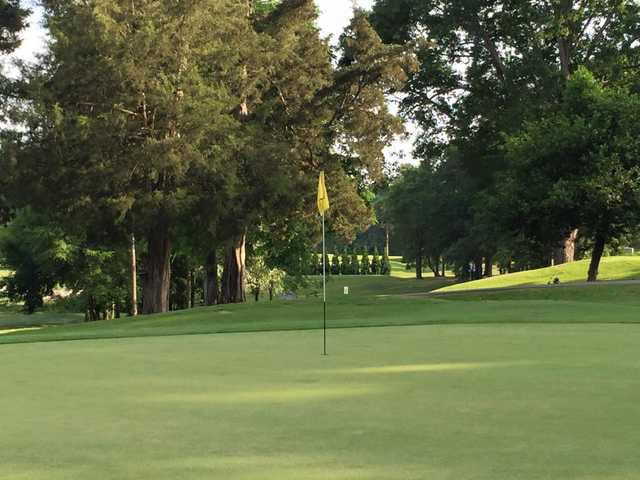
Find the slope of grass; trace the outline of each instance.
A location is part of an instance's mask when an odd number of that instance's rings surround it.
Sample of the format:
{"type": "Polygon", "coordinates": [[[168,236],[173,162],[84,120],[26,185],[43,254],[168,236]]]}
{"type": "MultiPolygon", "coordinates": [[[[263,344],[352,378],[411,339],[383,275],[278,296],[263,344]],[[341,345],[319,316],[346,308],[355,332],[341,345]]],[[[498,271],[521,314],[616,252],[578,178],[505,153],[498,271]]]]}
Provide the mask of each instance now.
{"type": "MultiPolygon", "coordinates": [[[[589,259],[540,269],[495,276],[490,278],[448,286],[439,291],[446,292],[480,289],[514,287],[532,285],[545,285],[558,278],[561,283],[582,282],[586,280],[589,263],[589,259]]],[[[640,257],[626,256],[622,257],[603,257],[598,276],[600,281],[623,280],[631,280],[640,279],[640,257]]]]}
{"type": "Polygon", "coordinates": [[[517,301],[552,302],[573,302],[606,305],[617,305],[640,306],[640,285],[610,284],[604,283],[586,287],[568,287],[556,288],[505,290],[487,291],[477,290],[461,291],[454,296],[438,297],[456,302],[494,302],[517,301]]]}
{"type": "Polygon", "coordinates": [[[322,479],[401,480],[414,479],[536,480],[540,479],[603,480],[640,478],[640,430],[638,345],[640,341],[640,325],[461,325],[453,326],[354,329],[330,331],[329,357],[320,356],[321,336],[318,332],[289,332],[234,335],[175,337],[2,346],[0,410],[2,414],[0,478],[8,480],[139,479],[317,480],[322,479]]]}
{"type": "MultiPolygon", "coordinates": [[[[407,293],[424,292],[442,285],[443,280],[405,280],[386,277],[336,277],[331,279],[328,288],[328,328],[348,328],[370,326],[488,323],[625,323],[640,322],[640,312],[635,301],[640,293],[640,286],[632,286],[620,298],[578,296],[562,300],[538,299],[506,299],[498,297],[491,300],[468,301],[456,299],[401,295],[407,293]],[[350,286],[350,296],[342,295],[344,285],[350,286]]],[[[292,301],[280,301],[268,303],[216,306],[142,317],[64,326],[48,326],[39,330],[8,333],[0,336],[0,343],[12,343],[69,340],[220,333],[318,329],[322,327],[322,304],[319,289],[309,289],[307,297],[292,301]]]]}

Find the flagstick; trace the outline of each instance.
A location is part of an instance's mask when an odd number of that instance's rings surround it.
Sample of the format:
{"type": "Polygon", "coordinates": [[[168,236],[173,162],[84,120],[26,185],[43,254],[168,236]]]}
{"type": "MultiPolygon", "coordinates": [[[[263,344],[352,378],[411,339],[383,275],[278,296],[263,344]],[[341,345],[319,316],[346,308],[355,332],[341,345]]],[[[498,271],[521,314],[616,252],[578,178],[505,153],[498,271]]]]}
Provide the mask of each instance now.
{"type": "Polygon", "coordinates": [[[325,233],[325,217],[322,213],[322,222],[323,244],[323,293],[323,330],[324,346],[323,355],[326,356],[327,355],[326,342],[326,256],[325,233]]]}

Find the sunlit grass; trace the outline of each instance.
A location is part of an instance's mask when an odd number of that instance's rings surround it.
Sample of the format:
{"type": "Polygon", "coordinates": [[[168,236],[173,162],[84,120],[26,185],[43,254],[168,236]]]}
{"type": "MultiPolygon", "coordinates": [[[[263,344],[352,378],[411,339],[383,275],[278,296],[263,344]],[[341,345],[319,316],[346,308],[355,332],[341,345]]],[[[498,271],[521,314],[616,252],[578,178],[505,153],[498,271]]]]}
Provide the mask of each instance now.
{"type": "Polygon", "coordinates": [[[331,330],[328,357],[321,356],[322,335],[319,331],[181,336],[0,346],[1,478],[37,480],[89,479],[98,480],[151,478],[155,480],[200,479],[250,480],[349,479],[373,480],[438,478],[444,479],[505,480],[640,478],[638,392],[640,388],[638,353],[640,325],[445,325],[437,326],[331,330]]]}
{"type": "Polygon", "coordinates": [[[336,373],[351,374],[378,374],[401,373],[441,372],[459,371],[485,369],[492,368],[502,368],[531,365],[531,362],[522,361],[518,362],[492,362],[470,363],[451,363],[429,364],[405,365],[398,365],[360,368],[336,370],[336,373]]]}
{"type": "Polygon", "coordinates": [[[43,327],[27,327],[23,328],[5,329],[0,329],[0,335],[3,335],[18,332],[23,332],[37,330],[41,329],[43,327]]]}
{"type": "MultiPolygon", "coordinates": [[[[448,286],[441,289],[440,292],[446,292],[493,288],[499,288],[532,285],[545,285],[553,282],[556,277],[562,283],[586,281],[589,264],[589,260],[584,260],[540,269],[495,276],[490,278],[448,286]]],[[[640,256],[622,256],[620,257],[603,257],[599,272],[599,280],[603,281],[640,279],[640,256]]]]}

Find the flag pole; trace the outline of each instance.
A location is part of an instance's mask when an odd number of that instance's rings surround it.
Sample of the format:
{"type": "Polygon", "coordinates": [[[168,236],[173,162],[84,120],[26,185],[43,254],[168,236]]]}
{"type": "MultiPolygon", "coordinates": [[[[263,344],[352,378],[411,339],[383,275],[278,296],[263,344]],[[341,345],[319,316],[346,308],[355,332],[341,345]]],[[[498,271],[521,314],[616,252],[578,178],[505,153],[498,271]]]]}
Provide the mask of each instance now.
{"type": "Polygon", "coordinates": [[[324,340],[323,344],[324,348],[323,351],[323,355],[326,356],[327,352],[326,343],[327,345],[326,336],[326,254],[325,231],[325,217],[323,212],[322,217],[322,223],[323,245],[323,283],[323,340],[324,340]]]}

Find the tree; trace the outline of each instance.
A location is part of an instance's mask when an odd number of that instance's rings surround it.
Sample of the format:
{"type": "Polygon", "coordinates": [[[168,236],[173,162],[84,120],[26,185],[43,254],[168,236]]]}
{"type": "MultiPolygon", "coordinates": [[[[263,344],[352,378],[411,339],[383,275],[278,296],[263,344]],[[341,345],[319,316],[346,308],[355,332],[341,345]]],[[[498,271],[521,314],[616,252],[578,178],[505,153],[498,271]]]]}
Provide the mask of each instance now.
{"type": "Polygon", "coordinates": [[[21,42],[19,34],[26,26],[26,19],[30,12],[27,9],[21,8],[19,0],[0,0],[0,54],[5,54],[13,52],[17,49],[21,42]]]}
{"type": "Polygon", "coordinates": [[[53,294],[54,287],[63,282],[69,273],[70,267],[74,253],[74,247],[65,238],[65,234],[45,217],[29,209],[20,210],[7,227],[0,230],[0,262],[12,271],[11,275],[4,280],[9,298],[14,301],[24,301],[24,308],[27,313],[32,314],[39,308],[43,306],[44,297],[53,294]]]}
{"type": "MultiPolygon", "coordinates": [[[[342,55],[337,67],[332,63],[332,53],[316,28],[317,10],[313,0],[298,0],[280,3],[266,15],[254,17],[254,25],[267,45],[268,66],[251,67],[251,71],[268,72],[261,82],[265,90],[254,100],[245,102],[245,115],[240,123],[250,138],[237,153],[245,167],[241,176],[243,185],[222,223],[230,227],[222,237],[236,245],[227,250],[225,265],[231,270],[240,268],[238,251],[245,248],[247,235],[251,238],[257,228],[268,225],[269,230],[287,230],[295,223],[318,222],[312,215],[315,178],[319,169],[326,170],[332,207],[328,220],[329,229],[347,240],[371,221],[371,211],[361,193],[366,179],[380,174],[383,157],[382,150],[401,129],[401,123],[388,111],[384,95],[400,89],[415,61],[406,49],[384,45],[368,23],[363,12],[358,11],[342,38],[337,55],[342,55]]],[[[241,281],[230,286],[230,293],[241,287],[241,281]]],[[[252,60],[264,61],[262,56],[255,56],[252,60]]],[[[223,293],[226,284],[223,274],[223,293]]]]}
{"type": "Polygon", "coordinates": [[[370,262],[368,249],[366,246],[363,250],[363,252],[361,264],[361,272],[360,270],[361,275],[369,275],[371,272],[371,262],[370,262]]]}
{"type": "Polygon", "coordinates": [[[597,279],[599,263],[607,242],[635,231],[640,221],[640,162],[637,155],[640,150],[640,128],[637,123],[637,113],[640,109],[640,96],[625,89],[605,86],[586,69],[579,69],[568,82],[561,106],[535,122],[528,123],[523,131],[509,138],[508,147],[514,166],[505,182],[504,200],[509,201],[515,208],[512,214],[521,230],[549,241],[543,229],[539,229],[528,219],[539,218],[544,213],[547,224],[556,225],[567,231],[579,228],[593,237],[593,249],[588,277],[589,282],[597,279]],[[571,216],[565,213],[563,205],[570,205],[571,216]]]}
{"type": "Polygon", "coordinates": [[[350,274],[355,275],[359,275],[360,273],[360,263],[358,254],[356,250],[357,249],[354,249],[351,256],[350,267],[350,274]]]}
{"type": "Polygon", "coordinates": [[[331,261],[328,253],[326,253],[324,257],[324,269],[326,273],[328,276],[332,274],[331,261]]]}
{"type": "Polygon", "coordinates": [[[388,255],[385,251],[381,265],[381,274],[384,275],[390,275],[392,270],[389,256],[388,255]]]}
{"type": "MultiPolygon", "coordinates": [[[[18,95],[16,83],[7,78],[2,71],[4,60],[3,56],[12,53],[20,44],[19,33],[27,26],[26,21],[29,11],[21,7],[17,0],[0,0],[0,122],[4,122],[11,109],[14,100],[18,95]]],[[[11,207],[6,194],[10,180],[10,170],[6,166],[12,154],[7,148],[6,143],[0,139],[0,157],[10,157],[4,161],[0,160],[0,166],[5,167],[0,178],[0,223],[3,223],[9,219],[11,207]]]]}
{"type": "Polygon", "coordinates": [[[433,198],[436,193],[434,186],[433,172],[428,166],[424,165],[419,168],[408,167],[403,170],[399,178],[392,184],[385,198],[385,209],[389,220],[392,224],[398,237],[400,237],[405,248],[403,255],[407,261],[415,261],[416,267],[416,277],[421,280],[423,271],[423,261],[431,255],[440,256],[439,249],[431,222],[436,214],[432,211],[435,204],[433,198]]]}
{"type": "MultiPolygon", "coordinates": [[[[51,49],[33,70],[24,65],[23,100],[20,116],[25,130],[14,129],[1,164],[12,172],[8,193],[13,207],[29,205],[47,211],[69,231],[109,250],[129,246],[133,235],[140,240],[143,313],[165,312],[170,306],[172,259],[182,252],[180,241],[187,235],[207,273],[207,303],[245,301],[246,263],[251,241],[268,232],[274,237],[266,261],[282,260],[281,245],[299,263],[303,234],[318,234],[312,196],[314,180],[319,168],[327,171],[333,208],[329,220],[330,229],[345,238],[353,237],[357,228],[370,222],[372,212],[365,195],[367,182],[381,172],[382,150],[401,129],[401,123],[388,111],[384,95],[399,90],[416,61],[406,48],[384,45],[370,26],[363,12],[358,12],[341,41],[339,62],[335,65],[330,48],[314,24],[318,13],[312,0],[271,1],[203,0],[175,3],[150,0],[77,2],[70,0],[44,0],[46,22],[51,34],[51,49]],[[217,263],[224,267],[218,288],[217,263]]],[[[175,287],[192,277],[177,261],[175,287]]]]}
{"type": "Polygon", "coordinates": [[[339,255],[335,252],[332,256],[331,263],[331,273],[334,275],[339,275],[341,272],[341,268],[339,259],[339,255]]]}
{"type": "Polygon", "coordinates": [[[375,247],[374,250],[372,259],[371,264],[371,273],[374,275],[380,275],[381,273],[381,266],[379,254],[377,247],[375,247]]]}
{"type": "Polygon", "coordinates": [[[268,291],[270,301],[272,301],[275,294],[282,289],[284,277],[284,273],[282,270],[269,268],[264,258],[258,255],[252,258],[249,265],[249,269],[247,273],[248,285],[253,295],[256,302],[259,301],[260,295],[263,291],[268,291]]]}
{"type": "Polygon", "coordinates": [[[253,48],[253,32],[242,9],[232,9],[229,2],[202,0],[176,6],[151,1],[117,2],[102,0],[89,4],[66,1],[45,1],[47,23],[52,39],[50,52],[37,70],[30,72],[29,98],[33,115],[29,120],[29,132],[19,159],[20,181],[30,185],[43,185],[28,201],[64,212],[67,221],[86,226],[86,219],[99,217],[104,223],[118,224],[135,230],[148,246],[144,256],[143,313],[166,311],[169,307],[170,259],[177,226],[197,212],[207,211],[214,218],[218,210],[209,189],[224,189],[224,179],[234,176],[233,152],[224,146],[236,140],[230,131],[236,123],[235,112],[241,102],[242,69],[237,59],[253,48]],[[46,168],[41,160],[47,157],[46,168]]]}
{"type": "Polygon", "coordinates": [[[350,262],[351,262],[348,250],[348,247],[345,247],[342,253],[341,258],[340,265],[341,271],[339,272],[343,275],[347,275],[350,273],[351,269],[350,262]]]}
{"type": "MultiPolygon", "coordinates": [[[[612,84],[638,85],[637,65],[640,53],[636,41],[639,33],[640,5],[630,0],[603,1],[507,2],[492,0],[486,2],[379,0],[374,5],[372,21],[380,35],[388,42],[417,44],[422,67],[407,83],[403,112],[418,123],[424,132],[417,145],[417,154],[427,162],[440,165],[453,159],[465,175],[466,192],[465,228],[456,252],[460,264],[462,254],[475,264],[494,255],[497,247],[490,245],[492,226],[475,222],[488,220],[479,214],[488,196],[493,195],[502,187],[495,180],[510,165],[504,149],[504,136],[518,132],[525,122],[536,119],[550,106],[557,105],[566,82],[581,64],[612,84]]],[[[561,238],[558,245],[553,245],[558,261],[572,260],[576,231],[553,232],[561,238]]],[[[568,217],[572,214],[568,204],[563,210],[568,217]]]]}

